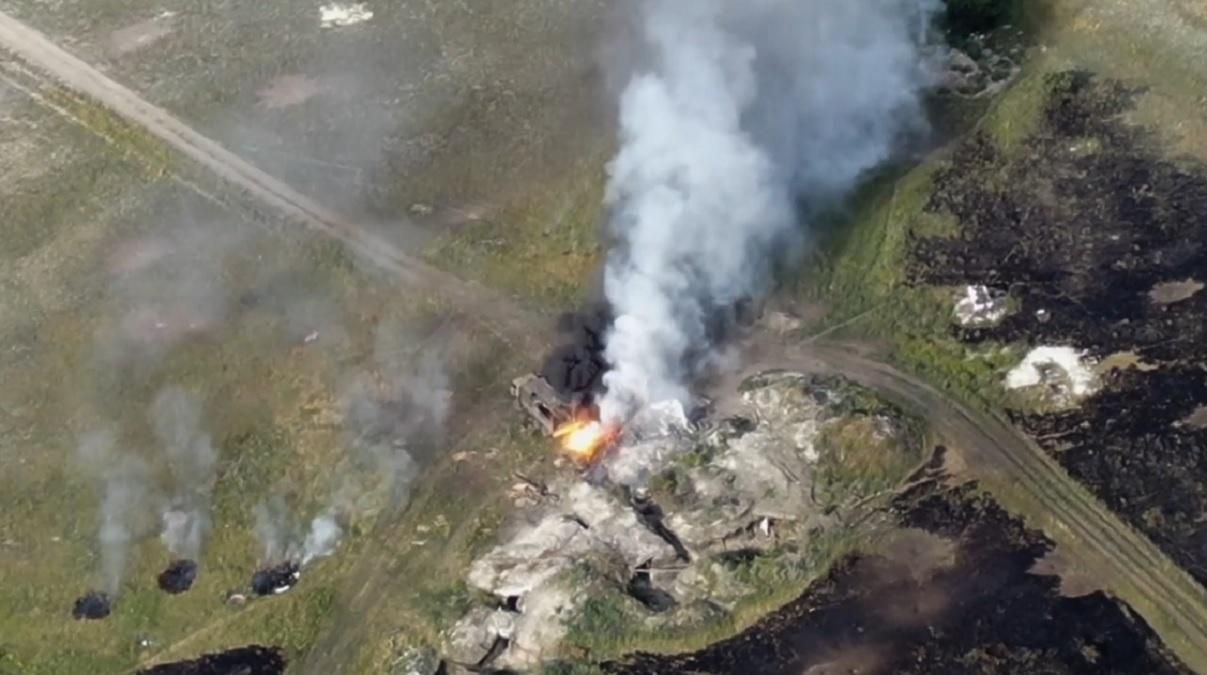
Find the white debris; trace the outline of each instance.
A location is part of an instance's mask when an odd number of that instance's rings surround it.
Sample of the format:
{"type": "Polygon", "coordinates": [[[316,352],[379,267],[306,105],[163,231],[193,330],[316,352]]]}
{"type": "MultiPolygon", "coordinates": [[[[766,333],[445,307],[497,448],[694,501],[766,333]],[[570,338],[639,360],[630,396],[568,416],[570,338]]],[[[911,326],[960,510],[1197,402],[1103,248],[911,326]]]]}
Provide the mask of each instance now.
{"type": "Polygon", "coordinates": [[[982,285],[969,285],[963,289],[957,300],[954,309],[955,318],[960,325],[967,326],[981,326],[995,323],[1005,317],[1008,312],[1007,298],[1005,294],[982,285]]]}
{"type": "Polygon", "coordinates": [[[331,3],[320,7],[320,24],[323,28],[346,27],[367,21],[373,17],[374,13],[366,7],[366,3],[331,3]]]}
{"type": "Polygon", "coordinates": [[[287,581],[283,582],[279,585],[272,588],[272,594],[277,595],[283,594],[293,588],[297,584],[300,579],[301,574],[300,571],[294,571],[289,577],[287,581]]]}
{"type": "Polygon", "coordinates": [[[568,631],[567,623],[575,616],[585,597],[581,591],[577,592],[566,583],[550,583],[542,586],[525,597],[522,614],[516,617],[513,632],[506,636],[511,640],[511,644],[494,665],[521,672],[533,672],[538,670],[542,662],[556,655],[558,647],[568,631]]]}
{"type": "Polygon", "coordinates": [[[500,597],[523,596],[569,568],[590,548],[587,536],[578,524],[560,517],[546,517],[533,527],[526,528],[510,541],[497,547],[472,563],[468,577],[469,585],[500,597]]]}
{"type": "Polygon", "coordinates": [[[800,450],[803,457],[808,463],[815,463],[819,461],[820,455],[815,443],[819,433],[818,421],[811,419],[789,426],[788,430],[791,434],[794,445],[800,450]]]}
{"type": "Polygon", "coordinates": [[[610,479],[617,484],[633,487],[644,487],[655,476],[662,472],[674,459],[691,448],[687,443],[673,439],[655,439],[642,442],[622,445],[615,451],[608,454],[602,463],[610,479]]]}
{"type": "Polygon", "coordinates": [[[450,658],[467,663],[476,663],[489,653],[498,638],[510,639],[514,628],[514,619],[504,612],[476,606],[447,632],[445,639],[445,647],[450,658]]]}
{"type": "Polygon", "coordinates": [[[588,534],[596,545],[601,545],[622,557],[629,566],[635,568],[645,561],[673,557],[675,553],[667,543],[641,525],[632,509],[604,490],[581,481],[569,489],[567,499],[575,516],[589,526],[588,534]]]}
{"type": "Polygon", "coordinates": [[[1070,393],[1076,397],[1084,397],[1096,391],[1097,383],[1093,368],[1094,363],[1085,351],[1066,346],[1041,346],[1030,351],[1022,362],[1007,374],[1006,386],[1011,389],[1018,389],[1052,382],[1052,370],[1058,370],[1067,378],[1070,393]]]}
{"type": "Polygon", "coordinates": [[[677,401],[665,401],[647,406],[627,423],[617,451],[607,455],[603,462],[610,478],[616,483],[635,487],[642,486],[653,476],[661,472],[670,461],[690,447],[686,440],[691,426],[681,403],[677,401]]]}
{"type": "MultiPolygon", "coordinates": [[[[504,637],[509,642],[490,666],[521,672],[536,672],[545,662],[565,654],[560,648],[573,621],[581,617],[585,602],[596,593],[617,591],[609,580],[646,567],[652,584],[678,601],[678,608],[656,616],[640,614],[635,601],[625,601],[624,620],[642,621],[646,629],[691,625],[721,608],[730,611],[756,591],[732,565],[719,563],[714,556],[733,550],[763,551],[837,522],[813,493],[818,461],[835,453],[822,435],[830,426],[850,419],[839,411],[843,388],[819,388],[810,377],[791,373],[761,374],[741,397],[748,406],[740,418],[724,419],[706,429],[694,428],[679,402],[650,405],[626,424],[622,447],[602,459],[611,487],[569,477],[553,479],[547,486],[552,499],[528,502],[524,520],[511,528],[502,543],[470,563],[467,585],[507,602],[509,625],[500,625],[495,602],[472,607],[446,637],[447,657],[474,664],[504,637]],[[630,497],[614,486],[622,485],[661,510],[661,523],[673,537],[655,534],[650,510],[638,515],[630,497]],[[678,560],[680,547],[689,555],[678,560]],[[647,483],[655,475],[665,480],[647,483]]],[[[890,449],[901,428],[888,417],[875,416],[858,427],[862,438],[890,449]]],[[[522,496],[533,491],[529,483],[513,483],[510,494],[522,496]]]]}

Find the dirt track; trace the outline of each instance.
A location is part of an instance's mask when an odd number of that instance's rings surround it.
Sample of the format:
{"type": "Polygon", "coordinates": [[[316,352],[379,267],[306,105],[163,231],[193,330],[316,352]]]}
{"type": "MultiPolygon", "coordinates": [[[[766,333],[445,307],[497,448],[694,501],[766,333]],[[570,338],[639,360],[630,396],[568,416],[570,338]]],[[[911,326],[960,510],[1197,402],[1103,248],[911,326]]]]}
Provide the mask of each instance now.
{"type": "Polygon", "coordinates": [[[1009,509],[1023,508],[1028,514],[1043,513],[1041,523],[1030,517],[1027,525],[1040,528],[1095,579],[1104,590],[1126,602],[1145,619],[1185,664],[1197,672],[1207,672],[1207,593],[1191,576],[1170,560],[1150,540],[1128,526],[1070,476],[1040,448],[1001,419],[972,411],[922,381],[839,344],[822,343],[801,345],[763,345],[756,349],[749,369],[781,368],[841,375],[880,391],[899,404],[926,416],[935,434],[961,453],[977,478],[1009,509]]]}
{"type": "MultiPolygon", "coordinates": [[[[779,346],[759,357],[758,365],[838,373],[880,390],[927,416],[937,434],[962,453],[976,469],[977,477],[1009,507],[1045,515],[1033,523],[1097,576],[1105,589],[1127,602],[1152,625],[1170,648],[1192,669],[1207,674],[1207,593],[1150,542],[1123,523],[1026,438],[998,419],[972,412],[921,381],[837,344],[779,346]]],[[[315,203],[195,131],[6,14],[0,13],[0,45],[60,84],[97,101],[129,121],[138,124],[176,150],[278,212],[334,238],[411,289],[429,293],[475,317],[523,353],[537,355],[546,347],[542,320],[494,291],[452,276],[398,250],[394,245],[315,203]]]]}
{"type": "Polygon", "coordinates": [[[0,47],[26,62],[58,84],[94,100],[128,121],[142,127],[163,142],[211,172],[231,187],[244,192],[284,216],[341,241],[358,256],[412,289],[428,293],[481,320],[482,325],[526,353],[539,353],[544,341],[528,342],[532,336],[530,317],[514,312],[515,302],[477,284],[453,276],[401,251],[392,243],[315,202],[194,130],[166,111],[149,103],[132,91],[50,41],[46,36],[0,11],[0,47]]]}

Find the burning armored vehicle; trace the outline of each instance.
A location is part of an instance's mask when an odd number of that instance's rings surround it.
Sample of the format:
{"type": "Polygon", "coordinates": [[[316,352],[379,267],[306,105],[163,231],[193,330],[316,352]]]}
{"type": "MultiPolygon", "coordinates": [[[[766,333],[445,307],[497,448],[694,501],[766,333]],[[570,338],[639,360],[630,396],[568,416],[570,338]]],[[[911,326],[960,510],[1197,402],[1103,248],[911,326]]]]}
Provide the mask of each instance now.
{"type": "Polygon", "coordinates": [[[582,464],[590,464],[612,445],[618,437],[618,430],[607,428],[599,419],[598,408],[583,395],[563,396],[543,377],[529,373],[512,381],[511,393],[517,404],[546,436],[559,439],[562,449],[574,460],[582,464]]]}
{"type": "MultiPolygon", "coordinates": [[[[569,396],[561,394],[543,377],[533,374],[528,374],[512,380],[511,393],[517,405],[545,435],[557,439],[562,450],[572,459],[583,466],[593,464],[617,443],[621,437],[621,429],[604,423],[600,419],[598,406],[591,402],[589,396],[580,394],[569,396]]],[[[704,397],[697,397],[686,414],[685,421],[696,427],[704,425],[712,409],[712,401],[704,397]]]]}
{"type": "Polygon", "coordinates": [[[561,394],[543,377],[533,374],[528,374],[514,379],[511,386],[511,394],[517,404],[547,436],[554,436],[560,428],[579,419],[580,411],[588,410],[589,406],[583,405],[581,396],[568,397],[561,394]]]}

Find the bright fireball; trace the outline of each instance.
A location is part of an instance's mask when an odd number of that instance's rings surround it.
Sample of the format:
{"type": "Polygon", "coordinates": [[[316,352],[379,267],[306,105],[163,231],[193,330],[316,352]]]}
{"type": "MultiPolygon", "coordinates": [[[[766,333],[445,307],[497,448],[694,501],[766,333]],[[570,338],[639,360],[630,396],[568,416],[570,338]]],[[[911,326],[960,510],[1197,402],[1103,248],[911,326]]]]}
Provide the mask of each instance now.
{"type": "Polygon", "coordinates": [[[567,423],[556,430],[554,436],[560,440],[563,448],[577,459],[590,460],[607,442],[611,435],[604,425],[597,421],[591,420],[582,420],[567,423]]]}

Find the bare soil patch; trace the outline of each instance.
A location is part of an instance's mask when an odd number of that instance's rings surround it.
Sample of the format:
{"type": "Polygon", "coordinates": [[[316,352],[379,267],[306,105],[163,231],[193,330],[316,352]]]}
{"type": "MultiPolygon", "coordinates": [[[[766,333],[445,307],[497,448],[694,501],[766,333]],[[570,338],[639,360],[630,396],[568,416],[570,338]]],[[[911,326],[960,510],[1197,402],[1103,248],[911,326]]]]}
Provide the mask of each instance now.
{"type": "Polygon", "coordinates": [[[296,74],[278,76],[257,92],[259,99],[259,107],[268,110],[275,110],[297,106],[323,93],[325,87],[318,79],[309,76],[296,74]]]}

